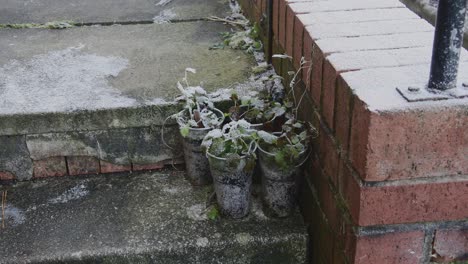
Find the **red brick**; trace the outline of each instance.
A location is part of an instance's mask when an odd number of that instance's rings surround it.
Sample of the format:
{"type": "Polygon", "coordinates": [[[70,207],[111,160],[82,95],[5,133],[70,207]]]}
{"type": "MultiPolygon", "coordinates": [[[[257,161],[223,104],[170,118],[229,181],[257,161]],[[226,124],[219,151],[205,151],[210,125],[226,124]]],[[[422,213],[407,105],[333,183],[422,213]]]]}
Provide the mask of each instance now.
{"type": "Polygon", "coordinates": [[[293,56],[293,47],[294,33],[295,35],[294,28],[295,14],[291,9],[289,5],[286,5],[286,19],[285,38],[285,42],[284,46],[286,51],[286,55],[293,56]]]}
{"type": "Polygon", "coordinates": [[[9,172],[4,171],[0,171],[0,181],[4,180],[8,181],[6,180],[14,180],[16,178],[15,175],[9,172]]]}
{"type": "Polygon", "coordinates": [[[279,19],[279,4],[280,0],[273,0],[273,11],[272,18],[273,34],[275,39],[278,39],[278,35],[279,19]]]}
{"type": "Polygon", "coordinates": [[[344,80],[340,76],[337,79],[337,85],[335,97],[336,97],[335,104],[335,121],[334,125],[335,131],[335,135],[337,142],[340,146],[345,156],[347,156],[348,151],[349,147],[349,141],[350,129],[353,94],[351,90],[344,80]]]}
{"type": "Polygon", "coordinates": [[[339,192],[341,196],[344,199],[349,212],[352,218],[356,222],[358,222],[359,216],[361,188],[358,182],[354,178],[352,170],[344,160],[340,158],[339,181],[339,192]]]}
{"type": "MultiPolygon", "coordinates": [[[[306,62],[307,60],[307,64],[305,65],[305,69],[303,70],[303,74],[302,78],[304,81],[308,90],[311,92],[312,91],[311,84],[311,73],[312,71],[311,66],[312,56],[313,42],[308,32],[304,30],[303,43],[303,55],[306,62]]],[[[316,106],[320,106],[317,103],[316,106]]]]}
{"type": "Polygon", "coordinates": [[[51,157],[46,159],[38,160],[33,161],[33,178],[58,177],[67,175],[67,167],[65,159],[65,157],[51,157]]]}
{"type": "Polygon", "coordinates": [[[333,139],[331,134],[325,129],[321,125],[320,129],[319,140],[320,140],[319,145],[319,156],[322,167],[326,175],[328,175],[332,180],[335,186],[338,186],[339,159],[339,153],[336,144],[333,139]]]}
{"type": "Polygon", "coordinates": [[[278,20],[279,22],[278,37],[279,35],[278,39],[280,46],[285,47],[286,41],[286,9],[287,1],[285,0],[279,0],[279,13],[278,15],[279,19],[278,20]]]}
{"type": "Polygon", "coordinates": [[[367,109],[365,104],[361,101],[354,98],[352,106],[353,112],[352,110],[351,132],[349,145],[349,158],[351,162],[353,167],[359,174],[362,177],[366,175],[368,146],[367,144],[369,132],[370,120],[370,111],[367,109]]]}
{"type": "Polygon", "coordinates": [[[324,55],[320,48],[316,45],[313,45],[312,56],[311,82],[311,92],[312,98],[315,104],[321,109],[322,105],[321,106],[322,88],[322,79],[323,69],[324,55]]]}
{"type": "Polygon", "coordinates": [[[468,180],[449,181],[449,178],[439,182],[432,182],[428,179],[426,183],[406,184],[392,186],[364,187],[361,189],[360,200],[359,218],[358,223],[362,226],[419,222],[460,220],[468,218],[468,180]]]}
{"type": "Polygon", "coordinates": [[[301,59],[303,56],[303,45],[304,41],[303,37],[304,33],[304,27],[302,23],[298,17],[295,17],[294,25],[293,46],[293,54],[292,52],[293,60],[293,64],[296,69],[300,68],[301,59]]]}
{"type": "Polygon", "coordinates": [[[126,172],[131,171],[132,167],[131,168],[131,164],[125,165],[121,165],[115,164],[108,162],[100,160],[100,163],[101,173],[109,173],[122,172],[126,172]]]}
{"type": "Polygon", "coordinates": [[[164,163],[162,162],[158,163],[150,164],[133,164],[133,165],[132,169],[135,171],[154,170],[159,170],[164,168],[164,163]]]}
{"type": "Polygon", "coordinates": [[[434,255],[436,255],[437,262],[450,262],[455,261],[468,260],[468,229],[464,229],[460,230],[437,230],[435,234],[433,251],[434,249],[434,255]]]}
{"type": "Polygon", "coordinates": [[[326,123],[330,129],[334,130],[334,120],[335,102],[336,80],[336,71],[332,64],[328,60],[324,60],[323,70],[322,97],[322,112],[324,119],[326,123]]]}
{"type": "Polygon", "coordinates": [[[447,175],[468,174],[468,132],[468,115],[464,106],[456,107],[436,107],[432,108],[390,112],[373,112],[366,110],[366,106],[362,102],[358,102],[354,107],[351,141],[351,160],[363,179],[367,181],[376,181],[406,179],[425,177],[437,177],[447,175]]]}
{"type": "Polygon", "coordinates": [[[262,14],[266,14],[267,12],[267,4],[268,0],[262,0],[261,7],[262,14]]]}
{"type": "Polygon", "coordinates": [[[357,237],[356,252],[354,262],[356,264],[403,264],[401,263],[410,264],[417,264],[421,262],[423,251],[424,231],[412,231],[414,232],[400,233],[390,233],[379,235],[357,237]]]}
{"type": "Polygon", "coordinates": [[[100,170],[99,161],[98,159],[94,157],[82,156],[72,156],[66,158],[68,166],[69,174],[73,176],[74,175],[99,174],[100,170]]]}

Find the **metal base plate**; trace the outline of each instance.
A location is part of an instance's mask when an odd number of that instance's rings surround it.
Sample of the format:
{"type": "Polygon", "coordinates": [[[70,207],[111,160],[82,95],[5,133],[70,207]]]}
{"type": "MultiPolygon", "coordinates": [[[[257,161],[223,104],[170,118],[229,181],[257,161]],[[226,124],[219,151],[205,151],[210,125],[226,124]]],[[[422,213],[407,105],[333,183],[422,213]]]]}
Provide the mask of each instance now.
{"type": "Polygon", "coordinates": [[[429,89],[425,87],[414,87],[416,86],[402,88],[397,86],[396,90],[409,102],[432,101],[441,100],[456,99],[461,98],[468,97],[468,88],[464,85],[460,85],[455,88],[447,90],[442,91],[429,89]]]}

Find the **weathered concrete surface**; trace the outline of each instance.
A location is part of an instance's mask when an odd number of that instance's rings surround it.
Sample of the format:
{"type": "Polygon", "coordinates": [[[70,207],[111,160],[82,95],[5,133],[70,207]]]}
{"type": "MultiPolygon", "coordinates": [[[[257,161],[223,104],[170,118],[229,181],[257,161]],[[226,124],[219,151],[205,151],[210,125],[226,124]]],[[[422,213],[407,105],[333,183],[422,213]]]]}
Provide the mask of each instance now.
{"type": "Polygon", "coordinates": [[[163,101],[171,101],[177,93],[176,82],[182,78],[186,67],[191,67],[198,70],[197,74],[190,74],[189,81],[194,85],[201,83],[210,91],[228,87],[238,83],[248,82],[253,61],[252,57],[241,51],[229,50],[209,50],[210,46],[220,41],[219,33],[231,29],[221,23],[207,22],[191,22],[159,25],[136,25],[97,27],[82,27],[64,30],[49,30],[27,29],[22,30],[6,29],[0,30],[0,135],[7,135],[115,128],[122,128],[134,126],[161,125],[163,120],[178,108],[163,101]]]}
{"type": "Polygon", "coordinates": [[[115,175],[84,178],[72,178],[22,183],[9,187],[0,187],[0,190],[8,189],[5,229],[0,229],[0,263],[81,263],[305,263],[307,238],[305,227],[299,214],[287,219],[271,219],[264,215],[258,200],[254,199],[253,208],[249,216],[245,219],[235,221],[226,219],[216,221],[208,220],[205,210],[211,188],[193,189],[183,178],[183,173],[164,172],[160,173],[129,175],[115,175]]]}
{"type": "Polygon", "coordinates": [[[211,22],[192,22],[161,25],[138,25],[95,27],[82,27],[59,31],[30,29],[22,30],[0,30],[0,79],[2,80],[0,88],[0,114],[67,112],[78,110],[91,110],[107,108],[129,107],[157,103],[164,99],[172,100],[177,93],[176,82],[184,76],[184,68],[191,67],[197,69],[199,73],[189,76],[189,82],[196,85],[203,81],[207,89],[223,88],[248,79],[253,60],[243,52],[228,49],[220,50],[209,50],[210,46],[220,41],[219,33],[230,30],[224,24],[211,22]]]}
{"type": "Polygon", "coordinates": [[[7,172],[15,175],[18,180],[26,180],[31,178],[33,169],[32,162],[30,158],[28,149],[26,145],[26,136],[0,136],[0,172],[7,172]]]}
{"type": "Polygon", "coordinates": [[[27,135],[26,138],[26,143],[31,159],[36,160],[42,160],[50,157],[81,156],[96,157],[97,159],[121,165],[128,165],[132,163],[141,164],[153,164],[177,158],[182,158],[178,127],[174,126],[167,126],[165,129],[165,142],[174,149],[171,149],[162,142],[161,128],[132,128],[113,130],[89,131],[27,135]]]}
{"type": "Polygon", "coordinates": [[[200,19],[213,15],[224,17],[229,9],[228,0],[98,0],[69,0],[65,1],[61,0],[3,0],[1,4],[0,15],[0,24],[17,23],[17,24],[30,23],[44,23],[54,21],[73,21],[79,23],[125,22],[152,21],[156,17],[164,18],[170,20],[185,20],[200,19]]]}

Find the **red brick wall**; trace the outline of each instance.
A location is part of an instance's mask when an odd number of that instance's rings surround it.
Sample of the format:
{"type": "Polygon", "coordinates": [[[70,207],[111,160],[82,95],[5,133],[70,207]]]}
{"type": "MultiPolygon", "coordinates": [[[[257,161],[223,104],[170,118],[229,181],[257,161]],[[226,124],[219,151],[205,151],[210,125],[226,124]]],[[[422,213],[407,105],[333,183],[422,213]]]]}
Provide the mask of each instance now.
{"type": "MultiPolygon", "coordinates": [[[[301,117],[315,124],[320,129],[320,136],[313,143],[314,155],[305,166],[305,180],[300,201],[305,220],[309,223],[311,263],[439,263],[468,260],[468,143],[468,102],[429,102],[412,104],[405,101],[396,93],[395,87],[425,83],[429,67],[433,28],[396,1],[349,1],[273,0],[273,53],[285,53],[293,57],[292,62],[272,60],[278,73],[288,80],[287,72],[298,68],[302,56],[309,62],[311,69],[302,73],[302,89],[307,89],[308,95],[300,109],[301,117]]],[[[252,19],[258,21],[266,11],[265,1],[242,0],[242,5],[252,19]]],[[[468,78],[467,56],[462,54],[461,78],[468,78]]]]}
{"type": "MultiPolygon", "coordinates": [[[[67,157],[50,157],[45,159],[33,161],[33,179],[67,176],[101,174],[136,171],[159,170],[163,168],[167,165],[181,164],[183,162],[179,160],[173,160],[165,161],[154,164],[138,164],[134,163],[125,165],[115,164],[89,156],[71,156],[67,157]]],[[[9,172],[0,172],[0,181],[11,181],[16,179],[15,175],[9,172]]]]}

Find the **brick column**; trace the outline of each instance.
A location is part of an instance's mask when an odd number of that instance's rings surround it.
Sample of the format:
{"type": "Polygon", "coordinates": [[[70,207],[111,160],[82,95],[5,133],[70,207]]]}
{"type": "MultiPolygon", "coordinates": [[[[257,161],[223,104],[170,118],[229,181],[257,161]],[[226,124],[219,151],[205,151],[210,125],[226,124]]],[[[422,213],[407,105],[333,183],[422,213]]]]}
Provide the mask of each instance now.
{"type": "MultiPolygon", "coordinates": [[[[293,56],[293,64],[273,62],[276,69],[283,77],[287,71],[296,69],[302,56],[309,61],[312,69],[302,73],[302,87],[308,90],[308,96],[301,107],[301,116],[319,127],[321,135],[313,144],[314,154],[306,166],[301,205],[306,221],[310,224],[312,263],[427,263],[431,261],[444,263],[467,259],[468,253],[468,98],[409,103],[396,91],[395,87],[424,86],[428,80],[433,34],[433,27],[413,13],[397,0],[347,1],[278,0],[273,2],[274,50],[293,56]]],[[[468,81],[468,53],[463,49],[459,80],[468,81]]]]}

